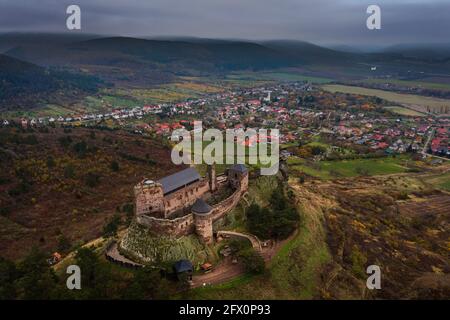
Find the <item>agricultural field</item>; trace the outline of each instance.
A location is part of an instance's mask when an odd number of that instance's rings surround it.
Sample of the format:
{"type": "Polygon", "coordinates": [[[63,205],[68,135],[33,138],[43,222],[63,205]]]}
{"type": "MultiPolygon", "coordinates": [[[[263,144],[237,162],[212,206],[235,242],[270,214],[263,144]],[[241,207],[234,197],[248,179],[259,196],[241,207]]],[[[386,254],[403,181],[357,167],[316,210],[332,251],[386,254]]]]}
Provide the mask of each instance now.
{"type": "Polygon", "coordinates": [[[388,157],[368,159],[342,160],[314,162],[298,158],[290,158],[288,161],[289,168],[295,174],[306,174],[306,175],[325,180],[346,177],[351,177],[367,175],[368,176],[400,173],[409,171],[408,164],[413,162],[408,156],[400,156],[396,157],[388,157]]]}
{"type": "Polygon", "coordinates": [[[423,117],[427,115],[424,113],[418,112],[418,111],[403,107],[399,106],[388,106],[383,108],[385,109],[401,116],[421,117],[423,117]]]}
{"type": "Polygon", "coordinates": [[[287,71],[283,72],[239,72],[233,73],[227,76],[226,79],[231,80],[237,80],[270,81],[305,81],[322,84],[325,83],[332,82],[334,79],[320,77],[308,76],[303,75],[299,72],[292,72],[287,71]]]}
{"type": "Polygon", "coordinates": [[[66,116],[83,113],[96,112],[104,112],[109,111],[113,108],[130,108],[147,104],[156,104],[180,102],[190,98],[198,98],[205,94],[222,92],[225,89],[218,83],[212,84],[193,78],[192,81],[183,81],[155,86],[151,88],[140,88],[102,89],[95,95],[86,96],[81,102],[65,105],[48,104],[37,107],[29,111],[5,112],[1,116],[10,117],[49,117],[66,116]]]}
{"type": "Polygon", "coordinates": [[[138,105],[180,102],[189,98],[197,98],[204,94],[222,92],[223,88],[213,85],[195,82],[179,82],[157,86],[150,88],[140,88],[105,90],[97,97],[86,97],[86,103],[101,109],[102,106],[115,107],[130,107],[138,105]]]}
{"type": "Polygon", "coordinates": [[[336,85],[332,84],[330,85],[323,85],[322,88],[327,91],[333,92],[337,92],[353,94],[358,95],[375,96],[388,101],[400,104],[404,104],[406,105],[420,107],[420,111],[426,111],[428,107],[431,111],[440,112],[441,108],[450,107],[450,100],[422,96],[409,94],[403,94],[381,90],[352,86],[340,85],[336,85]]]}
{"type": "Polygon", "coordinates": [[[89,109],[89,106],[65,106],[52,104],[43,105],[29,110],[30,111],[15,111],[1,112],[0,115],[1,117],[10,118],[19,118],[24,117],[28,118],[37,117],[53,117],[63,115],[67,115],[76,113],[80,112],[84,112],[89,109]]]}
{"type": "Polygon", "coordinates": [[[449,90],[450,90],[450,85],[449,83],[437,82],[426,81],[414,80],[409,80],[389,79],[369,79],[362,82],[367,83],[372,84],[370,83],[379,84],[384,84],[386,83],[399,85],[406,86],[412,86],[426,89],[449,90]]]}

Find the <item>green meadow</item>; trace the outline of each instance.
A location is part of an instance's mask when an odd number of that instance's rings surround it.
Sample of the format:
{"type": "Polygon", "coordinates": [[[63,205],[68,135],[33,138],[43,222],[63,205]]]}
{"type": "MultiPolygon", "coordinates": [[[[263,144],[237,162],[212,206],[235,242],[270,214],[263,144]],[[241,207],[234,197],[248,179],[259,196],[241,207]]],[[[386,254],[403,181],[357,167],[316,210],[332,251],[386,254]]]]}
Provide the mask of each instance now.
{"type": "Polygon", "coordinates": [[[432,185],[432,186],[436,188],[441,189],[448,191],[450,191],[450,173],[446,173],[438,176],[434,176],[425,179],[425,182],[432,185]]]}
{"type": "Polygon", "coordinates": [[[388,79],[370,79],[362,81],[365,83],[373,83],[377,84],[381,83],[382,84],[387,83],[399,85],[409,86],[413,86],[421,88],[430,89],[446,90],[450,90],[450,84],[448,83],[442,83],[427,81],[408,80],[388,79]]]}
{"type": "Polygon", "coordinates": [[[305,81],[322,84],[327,83],[334,81],[333,79],[320,77],[308,76],[302,74],[298,72],[291,71],[287,71],[283,72],[239,72],[233,73],[227,76],[226,79],[231,80],[268,81],[305,81]]]}
{"type": "Polygon", "coordinates": [[[385,109],[399,115],[404,116],[422,117],[426,116],[426,114],[414,110],[399,106],[388,106],[383,109],[385,109]]]}
{"type": "Polygon", "coordinates": [[[289,167],[295,172],[300,173],[304,173],[310,176],[324,180],[357,176],[366,175],[372,176],[373,175],[394,174],[408,171],[408,163],[412,160],[407,156],[398,156],[396,157],[388,157],[368,159],[343,160],[333,161],[322,161],[313,163],[303,159],[290,158],[288,161],[289,167]]]}

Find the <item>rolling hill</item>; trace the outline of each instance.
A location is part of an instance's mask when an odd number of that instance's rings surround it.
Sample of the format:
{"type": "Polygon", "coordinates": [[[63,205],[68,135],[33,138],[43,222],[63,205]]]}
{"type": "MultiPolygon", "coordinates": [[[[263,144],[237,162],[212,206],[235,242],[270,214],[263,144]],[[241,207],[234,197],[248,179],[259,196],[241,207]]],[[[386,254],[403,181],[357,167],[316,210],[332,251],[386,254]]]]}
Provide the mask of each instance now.
{"type": "Polygon", "coordinates": [[[1,83],[0,98],[0,110],[3,111],[25,109],[38,105],[40,103],[49,103],[62,102],[72,98],[95,92],[98,86],[98,79],[91,76],[71,73],[66,71],[62,71],[49,68],[45,68],[4,55],[0,55],[0,79],[1,83]]]}
{"type": "Polygon", "coordinates": [[[413,58],[435,60],[450,60],[450,43],[446,44],[431,44],[427,45],[419,44],[409,44],[397,45],[391,46],[383,50],[384,53],[393,53],[400,54],[407,57],[413,58]]]}
{"type": "Polygon", "coordinates": [[[66,66],[82,66],[87,68],[95,66],[109,67],[109,72],[103,71],[114,78],[112,68],[121,68],[136,72],[143,70],[147,72],[155,72],[156,79],[164,82],[167,73],[176,74],[185,74],[212,73],[246,69],[268,69],[294,65],[298,64],[296,60],[283,53],[256,43],[233,41],[206,41],[201,43],[181,41],[159,40],[150,40],[122,37],[111,37],[70,43],[53,43],[47,44],[48,51],[38,50],[38,44],[23,44],[7,51],[8,55],[41,65],[66,66]]]}
{"type": "Polygon", "coordinates": [[[74,100],[82,98],[85,92],[93,92],[98,84],[91,76],[97,77],[105,83],[122,87],[147,88],[157,85],[175,82],[179,76],[222,76],[234,71],[288,70],[306,75],[325,77],[340,80],[356,80],[371,77],[385,77],[405,79],[418,79],[437,76],[450,76],[450,60],[417,56],[393,50],[384,52],[372,53],[344,52],[315,45],[307,42],[282,40],[255,42],[239,40],[223,40],[188,38],[165,38],[145,39],[126,37],[104,37],[93,35],[8,34],[0,36],[0,50],[4,49],[9,57],[29,62],[20,66],[20,62],[3,63],[1,76],[3,93],[0,107],[18,108],[27,104],[31,106],[57,98],[60,102],[67,98],[74,100]],[[10,72],[11,66],[16,66],[16,71],[10,72]],[[371,70],[373,66],[377,67],[376,71],[371,70]],[[63,72],[55,70],[67,70],[63,72]]]}

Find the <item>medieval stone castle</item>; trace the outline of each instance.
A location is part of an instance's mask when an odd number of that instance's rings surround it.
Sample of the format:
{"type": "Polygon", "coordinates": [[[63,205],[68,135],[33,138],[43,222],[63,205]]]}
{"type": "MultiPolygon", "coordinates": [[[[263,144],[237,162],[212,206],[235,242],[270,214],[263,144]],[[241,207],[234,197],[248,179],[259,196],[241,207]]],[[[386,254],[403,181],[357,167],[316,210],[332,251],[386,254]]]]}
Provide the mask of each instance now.
{"type": "Polygon", "coordinates": [[[216,176],[215,165],[208,166],[207,177],[203,178],[194,168],[188,168],[179,172],[156,181],[145,179],[134,187],[136,219],[138,223],[147,227],[154,234],[178,237],[195,233],[206,243],[213,243],[213,223],[220,219],[236,206],[240,199],[248,191],[248,170],[243,164],[236,164],[228,169],[225,175],[216,176]],[[224,188],[231,188],[232,194],[218,203],[211,206],[206,201],[214,194],[224,190],[224,188]]]}

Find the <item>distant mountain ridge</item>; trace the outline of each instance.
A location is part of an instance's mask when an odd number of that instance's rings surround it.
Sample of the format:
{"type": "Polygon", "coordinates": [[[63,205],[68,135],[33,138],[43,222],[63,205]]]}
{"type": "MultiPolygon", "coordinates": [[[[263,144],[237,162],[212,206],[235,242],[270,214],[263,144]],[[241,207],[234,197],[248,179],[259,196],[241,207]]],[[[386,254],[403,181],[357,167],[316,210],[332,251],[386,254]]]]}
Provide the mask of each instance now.
{"type": "Polygon", "coordinates": [[[425,76],[450,75],[450,58],[446,58],[446,48],[437,53],[435,48],[418,52],[408,48],[399,48],[393,47],[377,53],[369,53],[341,51],[323,47],[306,42],[287,40],[255,41],[189,38],[154,38],[150,39],[114,36],[107,37],[95,35],[77,34],[73,35],[35,34],[0,34],[0,48],[6,49],[5,55],[35,65],[15,63],[19,72],[15,75],[7,69],[3,72],[3,86],[8,90],[3,93],[11,99],[10,93],[15,91],[14,85],[24,87],[23,94],[19,95],[24,102],[32,99],[26,99],[28,93],[38,94],[42,90],[42,96],[52,97],[48,92],[67,88],[60,96],[73,96],[72,90],[83,92],[94,90],[93,78],[80,82],[80,74],[97,77],[106,83],[120,87],[126,86],[147,88],[151,86],[174,82],[180,76],[223,76],[234,71],[291,70],[309,75],[344,80],[356,80],[371,77],[388,77],[410,79],[418,79],[425,76]],[[30,79],[40,79],[42,86],[26,80],[26,73],[31,74],[30,79]],[[55,68],[67,70],[65,74],[54,72],[55,68]],[[51,69],[38,69],[37,65],[51,69]],[[53,70],[49,75],[45,75],[49,70],[53,70]]]}
{"type": "Polygon", "coordinates": [[[293,65],[296,61],[290,61],[288,56],[277,51],[259,44],[250,42],[216,41],[195,42],[160,40],[152,40],[124,37],[109,37],[65,44],[49,44],[49,49],[47,53],[32,50],[37,48],[35,44],[31,45],[23,44],[7,51],[6,54],[38,64],[47,65],[82,64],[99,64],[98,58],[104,59],[104,63],[119,64],[123,61],[115,61],[114,59],[126,59],[141,63],[161,63],[165,64],[176,63],[178,68],[185,63],[196,64],[200,70],[216,71],[221,69],[268,68],[293,65]]]}
{"type": "Polygon", "coordinates": [[[420,59],[450,59],[450,43],[445,44],[430,44],[426,45],[420,44],[408,44],[396,45],[386,48],[381,52],[388,53],[394,53],[403,55],[403,56],[420,59]]]}
{"type": "Polygon", "coordinates": [[[92,34],[70,34],[72,35],[53,33],[12,33],[6,33],[0,34],[0,53],[3,53],[14,48],[18,46],[27,45],[41,45],[44,43],[55,45],[56,44],[64,44],[98,38],[103,37],[98,35],[92,34]]]}

